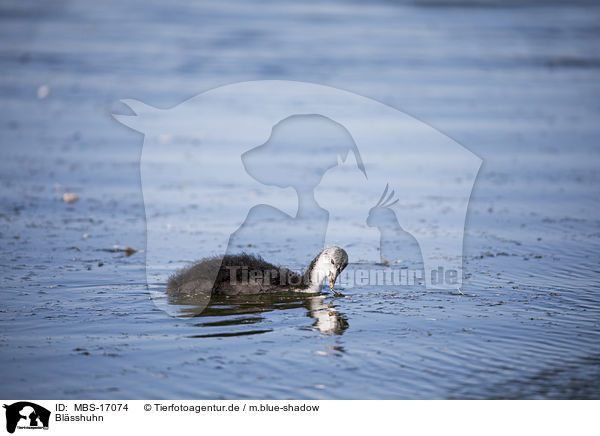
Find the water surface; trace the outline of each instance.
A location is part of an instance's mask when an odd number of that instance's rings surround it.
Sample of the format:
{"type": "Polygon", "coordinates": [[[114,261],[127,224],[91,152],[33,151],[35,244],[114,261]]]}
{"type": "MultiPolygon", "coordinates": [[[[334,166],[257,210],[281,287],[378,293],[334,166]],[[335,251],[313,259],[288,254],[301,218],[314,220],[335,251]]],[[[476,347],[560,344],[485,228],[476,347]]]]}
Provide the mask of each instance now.
{"type": "MultiPolygon", "coordinates": [[[[441,2],[306,3],[293,5],[204,2],[196,5],[133,1],[82,5],[75,1],[43,6],[26,2],[4,2],[0,16],[0,140],[3,148],[0,163],[0,332],[1,396],[7,398],[548,398],[598,398],[600,394],[600,229],[598,217],[599,112],[599,7],[591,4],[463,2],[452,8],[441,2]],[[159,107],[169,107],[197,93],[225,83],[254,79],[284,79],[316,82],[350,90],[405,110],[455,139],[484,159],[470,205],[464,246],[466,279],[462,292],[428,291],[419,287],[339,286],[340,295],[266,297],[215,301],[203,312],[165,297],[159,302],[180,311],[180,317],[168,316],[150,297],[145,279],[143,250],[128,257],[113,245],[145,248],[145,220],[139,174],[142,137],[110,119],[119,99],[133,97],[159,107]],[[65,191],[76,192],[81,200],[69,206],[60,200],[65,191]],[[38,89],[48,85],[49,96],[39,99],[38,89]]],[[[272,250],[267,259],[295,268],[303,267],[291,250],[272,250]]],[[[187,256],[163,259],[165,265],[195,260],[187,256]]],[[[353,261],[347,270],[376,267],[353,261]]]]}

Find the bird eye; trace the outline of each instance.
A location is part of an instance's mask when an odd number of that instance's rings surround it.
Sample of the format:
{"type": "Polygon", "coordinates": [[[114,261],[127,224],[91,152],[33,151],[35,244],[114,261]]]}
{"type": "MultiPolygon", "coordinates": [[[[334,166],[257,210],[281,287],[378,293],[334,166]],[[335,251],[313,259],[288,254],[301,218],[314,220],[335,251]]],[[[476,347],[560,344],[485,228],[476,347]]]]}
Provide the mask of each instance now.
{"type": "Polygon", "coordinates": [[[331,258],[331,263],[334,264],[335,264],[334,260],[332,259],[331,258]]]}

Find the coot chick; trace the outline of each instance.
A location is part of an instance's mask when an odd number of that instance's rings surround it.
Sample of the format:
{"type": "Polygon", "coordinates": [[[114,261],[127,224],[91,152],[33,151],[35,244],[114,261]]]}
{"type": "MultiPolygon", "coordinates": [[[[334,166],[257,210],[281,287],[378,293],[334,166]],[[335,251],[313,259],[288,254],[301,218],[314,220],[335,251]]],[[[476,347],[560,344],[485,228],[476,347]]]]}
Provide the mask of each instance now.
{"type": "Polygon", "coordinates": [[[325,249],[313,260],[305,272],[301,275],[286,268],[276,266],[265,261],[261,258],[246,254],[207,258],[177,272],[168,279],[167,294],[188,293],[203,293],[210,290],[212,296],[225,295],[242,295],[267,293],[300,292],[314,293],[319,291],[323,280],[327,278],[332,290],[338,276],[348,263],[347,253],[342,248],[334,246],[325,249]]]}

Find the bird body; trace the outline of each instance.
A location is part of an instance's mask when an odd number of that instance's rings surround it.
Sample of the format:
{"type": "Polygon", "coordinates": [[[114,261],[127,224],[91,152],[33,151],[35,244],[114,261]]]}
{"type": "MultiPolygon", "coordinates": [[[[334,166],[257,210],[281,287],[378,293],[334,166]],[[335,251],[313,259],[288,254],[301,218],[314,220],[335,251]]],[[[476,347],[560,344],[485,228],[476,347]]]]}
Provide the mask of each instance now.
{"type": "Polygon", "coordinates": [[[257,256],[245,254],[206,258],[190,266],[179,271],[168,279],[167,294],[202,292],[210,292],[212,296],[224,295],[228,296],[271,293],[292,292],[319,292],[323,280],[327,277],[331,290],[340,273],[348,265],[348,258],[346,252],[338,247],[329,247],[317,255],[303,274],[299,274],[287,268],[274,265],[257,256]]]}

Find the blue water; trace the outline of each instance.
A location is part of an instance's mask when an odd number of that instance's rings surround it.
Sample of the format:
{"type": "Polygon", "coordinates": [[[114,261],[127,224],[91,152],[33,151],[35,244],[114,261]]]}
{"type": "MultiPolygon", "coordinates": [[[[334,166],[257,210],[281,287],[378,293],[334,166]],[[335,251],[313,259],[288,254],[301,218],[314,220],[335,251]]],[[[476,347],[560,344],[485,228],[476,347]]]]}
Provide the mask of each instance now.
{"type": "MultiPolygon", "coordinates": [[[[600,7],[591,3],[461,2],[456,7],[444,2],[313,2],[285,5],[275,2],[200,3],[174,2],[167,8],[160,2],[44,3],[14,1],[0,6],[0,145],[0,290],[0,397],[15,398],[600,398],[600,257],[599,183],[600,7]],[[146,226],[139,170],[142,136],[114,122],[109,113],[123,109],[118,100],[131,97],[165,109],[214,86],[251,79],[284,79],[322,83],[365,95],[401,109],[452,137],[484,160],[469,207],[464,248],[466,279],[461,293],[402,287],[342,286],[340,296],[261,298],[216,301],[202,313],[165,299],[181,315],[173,318],[158,308],[147,290],[144,251],[128,256],[112,247],[125,245],[144,250],[146,226]],[[79,194],[80,201],[69,206],[60,200],[65,191],[79,194]],[[38,97],[42,85],[50,91],[44,99],[38,97]]],[[[271,260],[295,267],[293,252],[272,250],[271,260]]],[[[350,263],[348,272],[366,265],[350,263]]],[[[153,290],[163,289],[161,283],[149,283],[153,290]]]]}

